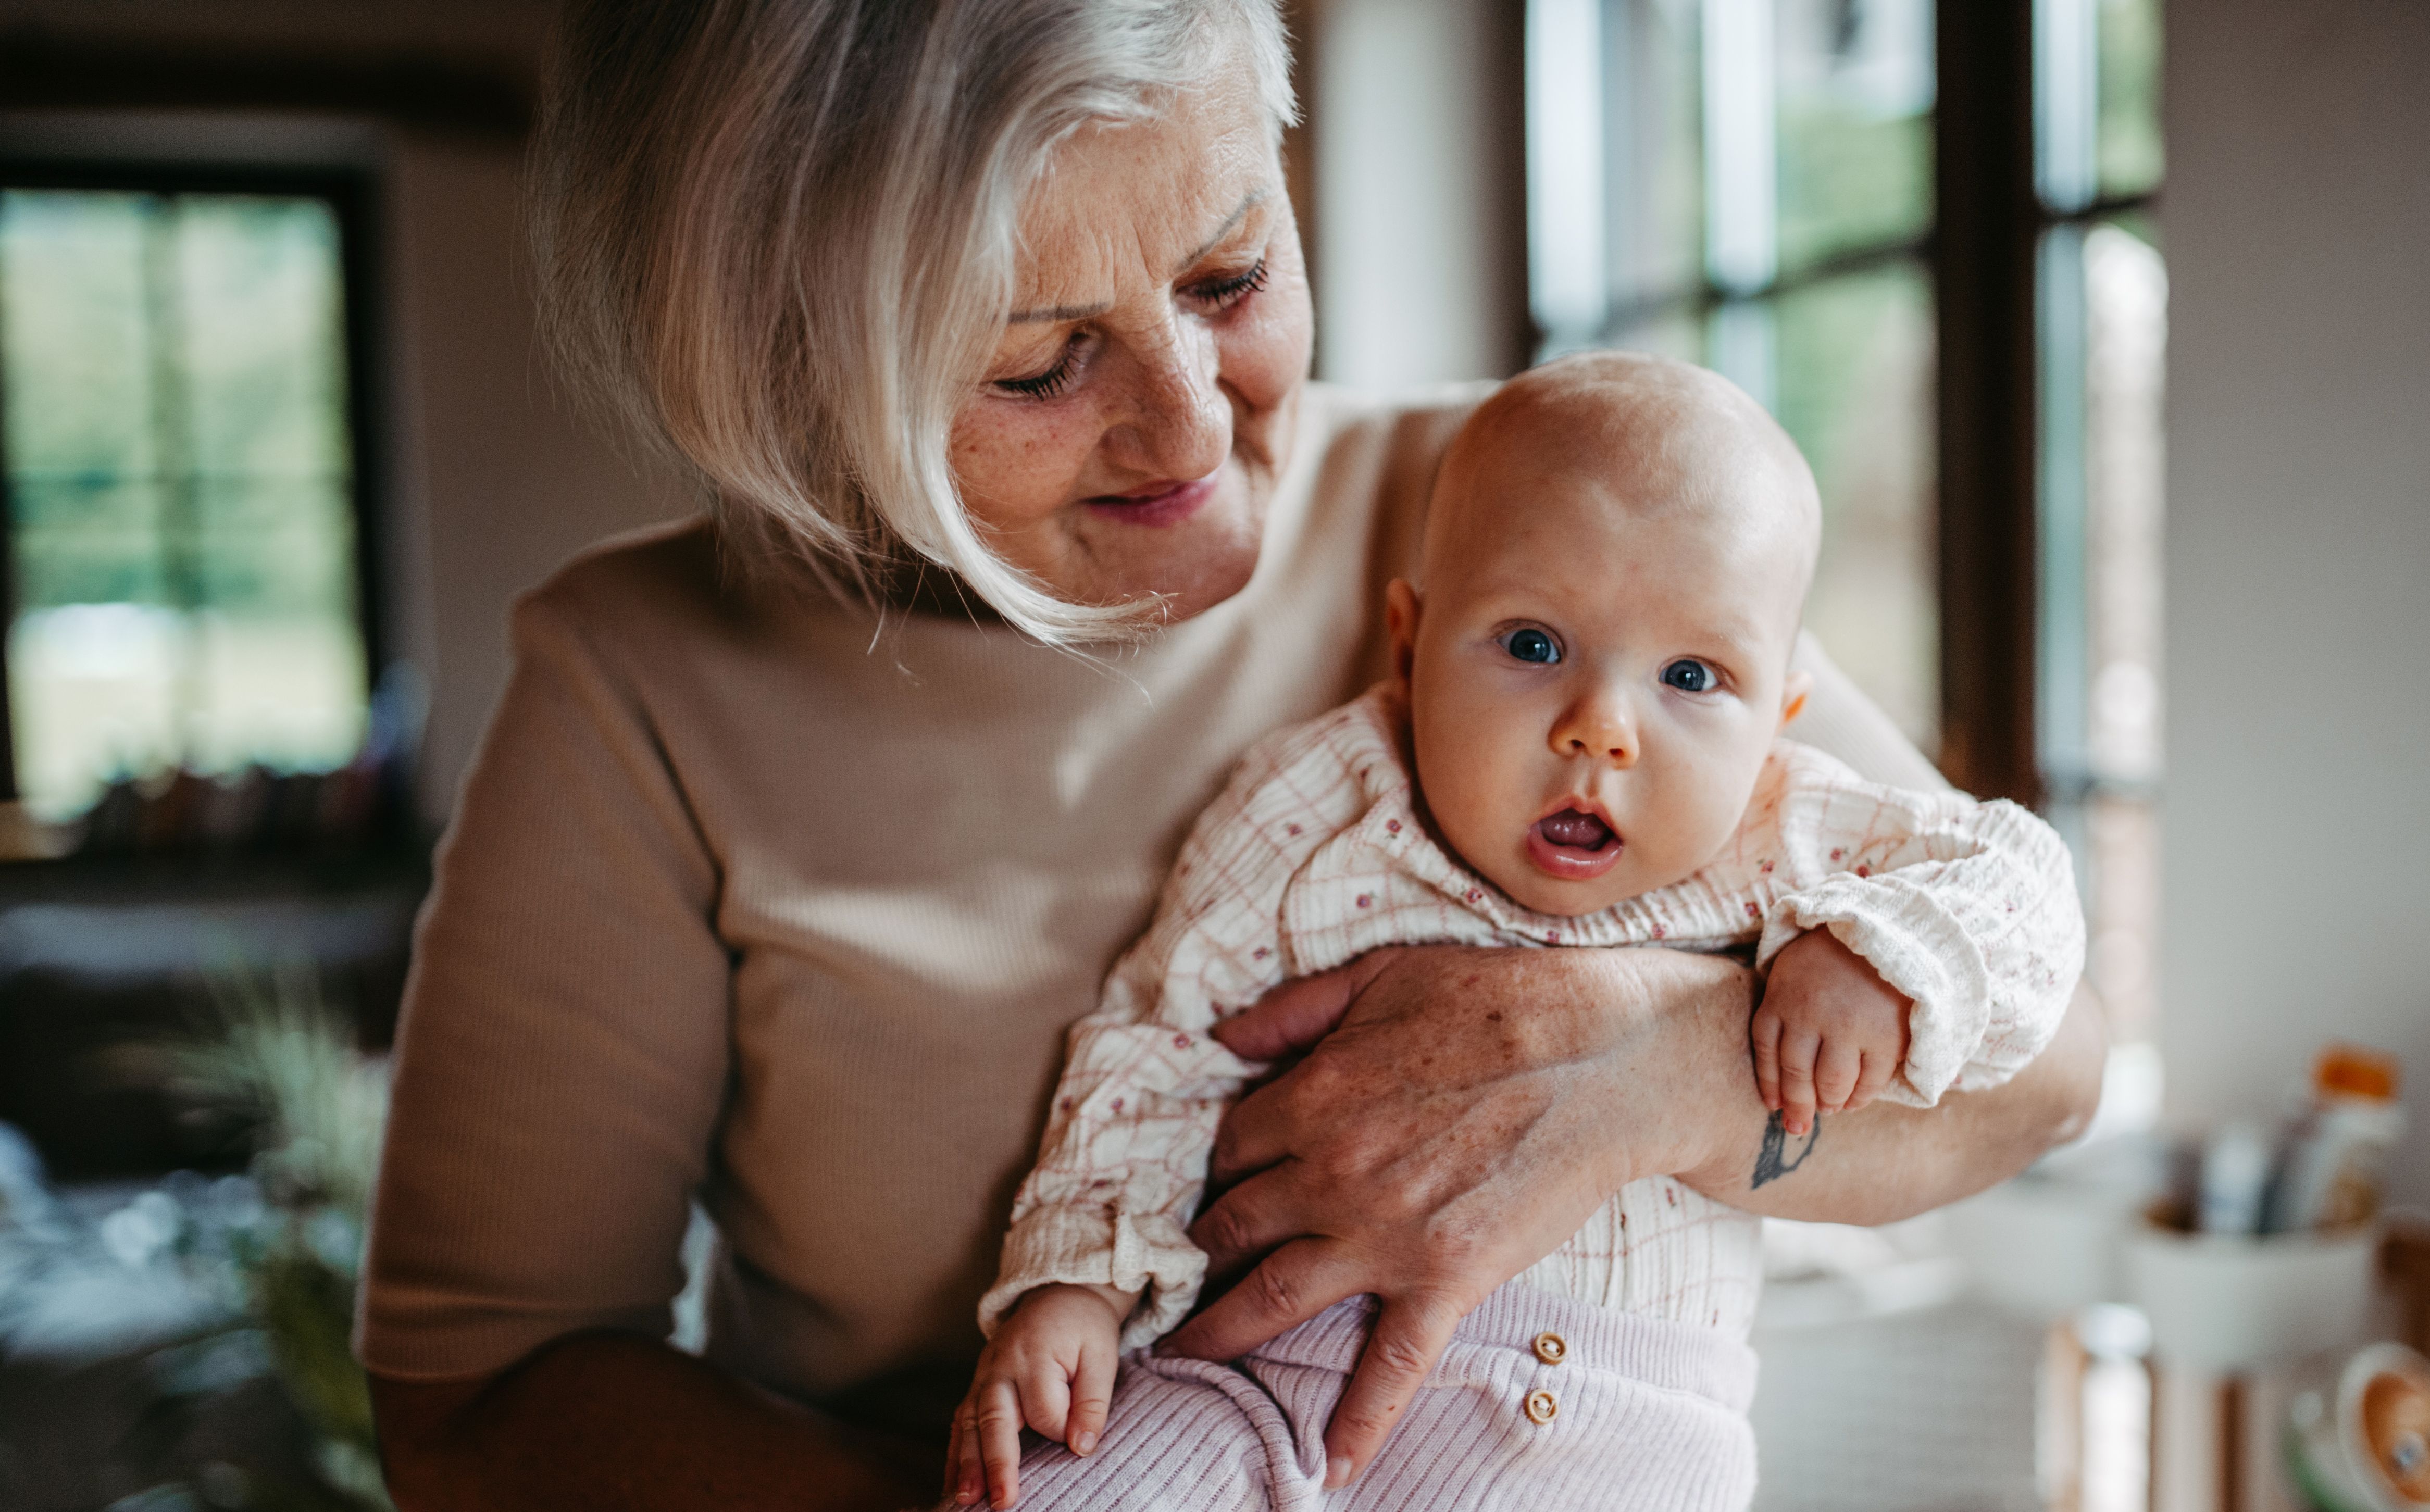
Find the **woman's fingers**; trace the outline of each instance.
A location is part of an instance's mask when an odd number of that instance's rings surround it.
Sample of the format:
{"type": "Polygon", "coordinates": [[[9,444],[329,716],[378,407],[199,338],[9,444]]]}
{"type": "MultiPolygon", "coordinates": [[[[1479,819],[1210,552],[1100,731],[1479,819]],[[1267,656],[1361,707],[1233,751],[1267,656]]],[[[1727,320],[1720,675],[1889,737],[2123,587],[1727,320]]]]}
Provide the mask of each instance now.
{"type": "Polygon", "coordinates": [[[1309,1225],[1297,1209],[1293,1182],[1287,1168],[1262,1171],[1226,1191],[1190,1225],[1190,1238],[1208,1257],[1208,1277],[1218,1283],[1237,1275],[1286,1240],[1307,1233],[1309,1225]]]}
{"type": "Polygon", "coordinates": [[[1782,1106],[1781,1111],[1786,1132],[1802,1136],[1810,1130],[1816,1107],[1814,1078],[1816,1057],[1820,1048],[1820,1037],[1809,1031],[1785,1029],[1780,1040],[1782,1106]]]}
{"type": "Polygon", "coordinates": [[[1387,1299],[1354,1374],[1326,1428],[1327,1488],[1346,1486],[1371,1462],[1435,1368],[1464,1314],[1456,1305],[1440,1298],[1387,1299]]]}
{"type": "Polygon", "coordinates": [[[1267,1061],[1304,1053],[1338,1026],[1353,999],[1385,964],[1391,951],[1377,951],[1331,971],[1285,982],[1240,1014],[1218,1023],[1210,1032],[1220,1042],[1246,1060],[1267,1061]]]}
{"type": "Polygon", "coordinates": [[[1019,1494],[1020,1433],[1024,1424],[1018,1392],[1009,1381],[998,1380],[989,1383],[979,1390],[974,1430],[985,1470],[985,1486],[992,1507],[1000,1510],[1012,1507],[1019,1494]]]}
{"type": "Polygon", "coordinates": [[[1107,1417],[1118,1361],[1114,1352],[1093,1343],[1083,1348],[1072,1384],[1066,1444],[1074,1454],[1085,1456],[1094,1451],[1107,1417]]]}
{"type": "Polygon", "coordinates": [[[1373,1277],[1343,1255],[1331,1240],[1305,1238],[1285,1245],[1158,1346],[1158,1353],[1228,1362],[1346,1298],[1371,1289],[1373,1277]]]}
{"type": "Polygon", "coordinates": [[[1766,1008],[1758,1008],[1750,1024],[1750,1043],[1760,1096],[1768,1111],[1778,1112],[1782,1107],[1779,1043],[1784,1025],[1779,1015],[1766,1008]]]}

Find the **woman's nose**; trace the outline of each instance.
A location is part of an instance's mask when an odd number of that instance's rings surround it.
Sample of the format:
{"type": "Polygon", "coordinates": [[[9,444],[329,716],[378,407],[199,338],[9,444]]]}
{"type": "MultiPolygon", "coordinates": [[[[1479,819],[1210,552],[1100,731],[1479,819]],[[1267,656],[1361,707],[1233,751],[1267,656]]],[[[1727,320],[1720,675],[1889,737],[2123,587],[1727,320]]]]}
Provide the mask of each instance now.
{"type": "Polygon", "coordinates": [[[1231,408],[1220,384],[1220,361],[1212,336],[1186,320],[1171,324],[1136,353],[1135,388],[1125,413],[1107,433],[1107,443],[1125,465],[1153,475],[1185,481],[1206,476],[1220,467],[1230,449],[1231,408]]]}
{"type": "Polygon", "coordinates": [[[1624,700],[1609,690],[1596,690],[1569,706],[1552,731],[1551,746],[1555,754],[1564,758],[1583,757],[1625,768],[1634,765],[1639,751],[1639,734],[1624,700]]]}

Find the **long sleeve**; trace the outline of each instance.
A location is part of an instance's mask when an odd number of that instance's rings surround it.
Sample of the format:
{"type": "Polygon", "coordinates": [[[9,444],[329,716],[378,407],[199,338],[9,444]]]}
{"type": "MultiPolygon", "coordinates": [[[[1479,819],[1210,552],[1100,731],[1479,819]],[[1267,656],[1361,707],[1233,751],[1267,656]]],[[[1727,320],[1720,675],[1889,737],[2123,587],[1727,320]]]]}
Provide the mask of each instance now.
{"type": "Polygon", "coordinates": [[[642,704],[574,615],[545,594],[524,601],[514,616],[515,670],[439,857],[435,889],[420,923],[395,1060],[394,1094],[372,1228],[359,1353],[374,1371],[412,1380],[472,1376],[498,1371],[556,1336],[599,1326],[664,1335],[682,1279],[678,1256],[691,1195],[703,1179],[729,1066],[729,958],[709,924],[719,879],[642,704]]]}
{"type": "Polygon", "coordinates": [[[2084,963],[2085,929],[2069,852],[2050,826],[2011,802],[1979,803],[1957,794],[1892,789],[1862,781],[1817,753],[1797,756],[1776,818],[1786,879],[1765,913],[1759,965],[1803,931],[1826,927],[1913,1003],[1908,1054],[1885,1097],[1915,1105],[1933,1106],[1944,1092],[1997,1087],[2027,1064],[2055,1035],[2084,963]]]}
{"type": "Polygon", "coordinates": [[[1075,1023],[1037,1164],[1017,1195],[997,1280],[980,1303],[980,1325],[989,1334],[1025,1291],[1054,1283],[1107,1285],[1145,1293],[1124,1332],[1125,1347],[1145,1344],[1177,1325],[1195,1301],[1207,1261],[1185,1233],[1202,1196],[1219,1120],[1258,1067],[1234,1055],[1206,1034],[1212,1024],[1302,970],[1284,936],[1282,900],[1295,874],[1321,844],[1358,814],[1367,801],[1332,749],[1344,723],[1337,716],[1269,741],[1249,754],[1221,797],[1203,814],[1175,864],[1150,931],[1112,970],[1100,1008],[1075,1023]]]}

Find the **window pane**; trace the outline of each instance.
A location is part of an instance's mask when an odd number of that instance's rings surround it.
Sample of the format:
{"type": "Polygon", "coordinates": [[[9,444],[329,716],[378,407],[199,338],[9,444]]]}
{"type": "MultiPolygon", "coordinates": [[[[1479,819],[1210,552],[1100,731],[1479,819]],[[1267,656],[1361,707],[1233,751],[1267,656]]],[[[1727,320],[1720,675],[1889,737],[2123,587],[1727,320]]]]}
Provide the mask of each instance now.
{"type": "Polygon", "coordinates": [[[8,455],[12,474],[22,477],[91,476],[123,480],[148,473],[155,465],[144,258],[148,203],[140,196],[76,192],[11,191],[0,194],[0,340],[5,340],[8,455]]]}
{"type": "Polygon", "coordinates": [[[2054,227],[2041,256],[2044,432],[2040,739],[2052,817],[2075,845],[2090,920],[2089,978],[2104,999],[2116,1038],[2147,1038],[2155,1022],[2162,672],[2163,387],[2167,333],[2167,272],[2159,251],[2122,222],[2054,227]]]}
{"type": "Polygon", "coordinates": [[[194,466],[205,474],[230,473],[321,478],[342,477],[348,465],[338,233],[329,207],[318,201],[196,196],[181,202],[178,231],[180,304],[185,330],[183,356],[192,400],[194,466]]]}
{"type": "Polygon", "coordinates": [[[1614,294],[1622,307],[1692,291],[1701,283],[1703,233],[1698,65],[1694,10],[1665,0],[1608,0],[1604,8],[1604,91],[1609,142],[1604,157],[1609,173],[1606,210],[1614,294]]]}
{"type": "Polygon", "coordinates": [[[1806,615],[1807,625],[1849,673],[1928,754],[1939,744],[1939,687],[1933,306],[1930,277],[1920,264],[1903,263],[1822,281],[1776,296],[1777,383],[1773,410],[1804,451],[1816,474],[1824,508],[1823,545],[1806,615]]]}
{"type": "Polygon", "coordinates": [[[2164,164],[2160,120],[2161,13],[2159,0],[2100,0],[2098,21],[2098,79],[2097,173],[2104,196],[2121,198],[2150,192],[2158,187],[2164,164]]]}
{"type": "Polygon", "coordinates": [[[258,762],[287,770],[341,765],[360,742],[367,678],[358,604],[340,246],[328,205],[303,197],[11,191],[0,194],[0,293],[15,584],[8,653],[11,720],[21,795],[45,817],[72,815],[111,779],[180,764],[208,773],[258,762]]]}
{"type": "Polygon", "coordinates": [[[1932,219],[1931,109],[1935,76],[1930,0],[1777,0],[1778,263],[1786,273],[1848,253],[1915,241],[1928,231],[1932,219]]]}

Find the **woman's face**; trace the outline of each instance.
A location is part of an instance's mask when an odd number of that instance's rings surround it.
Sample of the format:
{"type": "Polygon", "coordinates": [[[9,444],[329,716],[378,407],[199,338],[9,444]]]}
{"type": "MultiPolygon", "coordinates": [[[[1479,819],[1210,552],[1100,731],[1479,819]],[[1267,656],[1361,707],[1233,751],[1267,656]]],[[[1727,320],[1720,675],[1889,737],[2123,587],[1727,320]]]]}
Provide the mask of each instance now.
{"type": "Polygon", "coordinates": [[[951,462],[972,516],[995,552],[1067,602],[1105,605],[1167,594],[1172,618],[1189,618],[1236,593],[1253,574],[1277,475],[1290,455],[1296,402],[1308,362],[1313,319],[1295,224],[1266,121],[1243,69],[1223,70],[1229,79],[1183,94],[1161,119],[1085,128],[1060,148],[1024,209],[1013,309],[985,376],[956,415],[951,462]]]}

